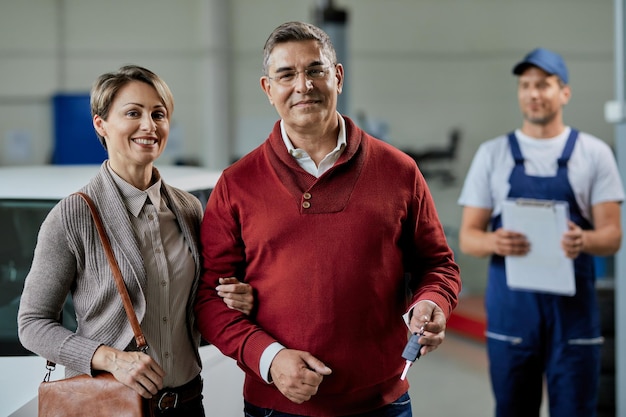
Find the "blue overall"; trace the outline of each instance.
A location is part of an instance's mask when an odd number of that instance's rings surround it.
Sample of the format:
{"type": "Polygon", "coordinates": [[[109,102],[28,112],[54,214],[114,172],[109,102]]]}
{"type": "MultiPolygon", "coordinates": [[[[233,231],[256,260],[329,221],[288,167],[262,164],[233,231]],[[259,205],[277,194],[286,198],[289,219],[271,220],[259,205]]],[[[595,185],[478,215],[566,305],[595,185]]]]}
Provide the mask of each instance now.
{"type": "MultiPolygon", "coordinates": [[[[492,388],[495,396],[497,417],[538,417],[541,402],[544,372],[546,376],[551,417],[594,417],[600,368],[600,350],[602,342],[595,290],[595,276],[592,257],[582,252],[575,260],[576,295],[568,296],[508,289],[506,282],[504,257],[494,255],[491,259],[485,299],[487,315],[487,342],[492,388]]],[[[592,229],[591,225],[582,215],[567,176],[567,165],[579,133],[572,129],[558,164],[557,176],[551,177],[535,177],[526,175],[523,158],[515,133],[508,134],[509,143],[515,163],[509,179],[510,187],[509,197],[568,201],[570,219],[584,229],[592,229]]],[[[492,218],[492,231],[501,227],[501,216],[492,218]]]]}

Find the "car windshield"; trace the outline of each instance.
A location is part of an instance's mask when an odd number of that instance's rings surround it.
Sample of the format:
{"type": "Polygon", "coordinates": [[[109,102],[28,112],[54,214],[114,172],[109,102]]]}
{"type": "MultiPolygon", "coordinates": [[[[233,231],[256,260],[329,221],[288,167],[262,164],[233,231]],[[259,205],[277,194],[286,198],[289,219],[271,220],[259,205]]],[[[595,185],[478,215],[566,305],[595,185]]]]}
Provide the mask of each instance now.
{"type": "MultiPolygon", "coordinates": [[[[23,348],[17,339],[17,312],[25,278],[29,271],[40,226],[48,213],[58,201],[30,200],[0,200],[0,230],[2,234],[0,241],[0,350],[3,356],[10,355],[23,355],[31,353],[23,348]]],[[[71,304],[67,304],[62,318],[63,324],[70,328],[75,327],[75,321],[71,304]]]]}

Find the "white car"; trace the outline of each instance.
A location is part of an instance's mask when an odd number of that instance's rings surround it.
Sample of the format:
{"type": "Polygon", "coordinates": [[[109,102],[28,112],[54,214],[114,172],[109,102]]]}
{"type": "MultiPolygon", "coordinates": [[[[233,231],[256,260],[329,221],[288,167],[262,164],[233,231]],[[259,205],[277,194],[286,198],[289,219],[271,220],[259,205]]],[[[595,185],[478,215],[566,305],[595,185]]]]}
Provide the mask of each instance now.
{"type": "MultiPolygon", "coordinates": [[[[85,185],[99,171],[99,165],[48,165],[21,167],[0,167],[0,370],[0,416],[32,417],[37,415],[37,389],[45,374],[45,359],[34,355],[22,347],[17,337],[17,311],[25,277],[29,270],[40,225],[51,208],[61,199],[85,185]]],[[[243,411],[243,373],[233,360],[221,354],[214,346],[204,345],[199,348],[203,364],[204,392],[204,402],[207,415],[232,416],[241,416],[243,411]]],[[[186,190],[198,197],[204,206],[221,173],[195,167],[177,166],[158,166],[161,175],[168,184],[186,190]]],[[[62,321],[69,329],[76,326],[71,302],[67,302],[62,321]]],[[[58,366],[52,375],[52,379],[63,378],[64,367],[58,366]]]]}

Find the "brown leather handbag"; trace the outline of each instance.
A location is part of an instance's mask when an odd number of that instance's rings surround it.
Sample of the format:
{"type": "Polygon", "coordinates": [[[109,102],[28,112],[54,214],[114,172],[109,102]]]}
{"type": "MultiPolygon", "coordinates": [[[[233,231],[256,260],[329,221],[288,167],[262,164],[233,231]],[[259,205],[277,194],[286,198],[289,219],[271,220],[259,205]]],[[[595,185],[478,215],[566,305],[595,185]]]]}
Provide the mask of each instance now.
{"type": "MultiPolygon", "coordinates": [[[[55,381],[50,381],[50,374],[56,365],[48,360],[47,366],[48,372],[39,387],[38,406],[38,417],[136,417],[150,415],[149,411],[145,412],[143,398],[133,390],[115,379],[111,373],[103,372],[93,377],[88,375],[82,375],[55,381]]],[[[78,192],[76,194],[82,197],[88,205],[95,223],[126,311],[134,333],[137,347],[144,351],[147,349],[147,344],[132,306],[128,292],[101,220],[93,201],[86,194],[78,192]]]]}

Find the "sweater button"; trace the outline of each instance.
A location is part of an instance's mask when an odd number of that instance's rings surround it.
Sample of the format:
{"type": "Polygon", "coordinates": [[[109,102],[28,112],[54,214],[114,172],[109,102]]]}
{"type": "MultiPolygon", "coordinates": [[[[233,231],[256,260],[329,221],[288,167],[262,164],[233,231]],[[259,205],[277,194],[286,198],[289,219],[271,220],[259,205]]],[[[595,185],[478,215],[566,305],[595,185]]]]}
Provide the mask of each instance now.
{"type": "Polygon", "coordinates": [[[303,198],[307,200],[311,199],[312,195],[310,193],[306,192],[303,194],[303,198]]]}
{"type": "Polygon", "coordinates": [[[302,207],[306,209],[310,208],[311,204],[309,203],[311,202],[305,201],[302,203],[302,207]]]}

